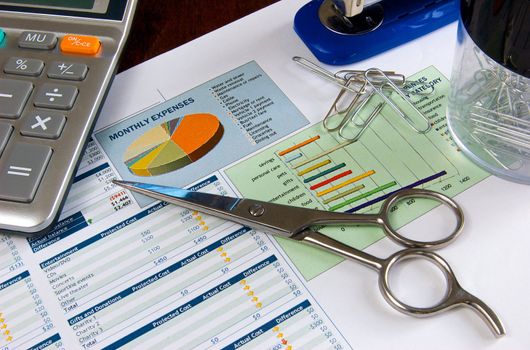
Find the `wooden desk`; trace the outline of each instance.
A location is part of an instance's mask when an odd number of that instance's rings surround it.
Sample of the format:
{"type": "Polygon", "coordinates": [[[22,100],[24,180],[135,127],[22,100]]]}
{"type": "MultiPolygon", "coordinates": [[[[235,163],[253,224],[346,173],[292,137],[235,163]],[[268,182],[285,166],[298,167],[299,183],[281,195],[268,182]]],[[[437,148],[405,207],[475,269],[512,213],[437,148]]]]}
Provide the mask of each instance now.
{"type": "Polygon", "coordinates": [[[119,66],[118,71],[122,71],[156,56],[223,26],[273,3],[279,0],[223,0],[219,1],[209,0],[165,0],[161,1],[145,0],[139,0],[130,36],[119,66]]]}

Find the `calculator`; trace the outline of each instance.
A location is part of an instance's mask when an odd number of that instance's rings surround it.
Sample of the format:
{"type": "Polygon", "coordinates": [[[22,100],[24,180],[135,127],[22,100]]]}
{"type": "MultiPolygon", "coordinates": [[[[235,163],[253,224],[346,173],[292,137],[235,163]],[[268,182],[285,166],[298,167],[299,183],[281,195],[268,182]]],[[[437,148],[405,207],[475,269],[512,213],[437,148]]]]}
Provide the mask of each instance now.
{"type": "Polygon", "coordinates": [[[33,237],[46,233],[56,222],[97,117],[116,70],[118,60],[127,38],[136,6],[136,0],[0,0],[0,233],[13,233],[33,237]]]}

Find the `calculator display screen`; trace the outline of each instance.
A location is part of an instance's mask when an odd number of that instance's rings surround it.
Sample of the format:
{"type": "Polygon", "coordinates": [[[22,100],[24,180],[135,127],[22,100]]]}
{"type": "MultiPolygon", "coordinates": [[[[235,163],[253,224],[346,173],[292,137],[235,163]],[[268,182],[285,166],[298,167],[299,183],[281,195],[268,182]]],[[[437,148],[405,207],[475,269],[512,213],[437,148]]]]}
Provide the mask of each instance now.
{"type": "Polygon", "coordinates": [[[13,10],[26,12],[47,13],[51,14],[80,16],[96,18],[121,19],[127,1],[123,0],[0,0],[0,10],[13,10]]]}

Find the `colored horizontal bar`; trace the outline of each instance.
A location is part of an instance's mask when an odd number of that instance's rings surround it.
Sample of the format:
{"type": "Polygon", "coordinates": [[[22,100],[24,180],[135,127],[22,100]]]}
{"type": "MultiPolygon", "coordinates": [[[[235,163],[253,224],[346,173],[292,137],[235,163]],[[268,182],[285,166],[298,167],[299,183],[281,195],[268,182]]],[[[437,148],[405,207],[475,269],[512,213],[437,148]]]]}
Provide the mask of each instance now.
{"type": "Polygon", "coordinates": [[[298,176],[302,176],[321,167],[331,163],[331,160],[327,159],[326,160],[307,168],[299,172],[298,171],[298,176]]]}
{"type": "Polygon", "coordinates": [[[364,173],[353,178],[347,180],[341,183],[331,187],[330,188],[317,193],[318,198],[319,197],[325,195],[329,193],[337,190],[350,184],[360,180],[369,176],[373,175],[375,172],[374,170],[371,170],[364,173]]]}
{"type": "Polygon", "coordinates": [[[319,173],[305,179],[304,178],[304,183],[308,183],[312,181],[328,174],[345,166],[347,164],[343,163],[341,163],[337,165],[323,171],[319,173]]]}
{"type": "Polygon", "coordinates": [[[302,154],[300,153],[296,154],[294,154],[290,156],[285,158],[284,161],[287,163],[289,163],[297,159],[302,157],[302,154]]]}
{"type": "Polygon", "coordinates": [[[323,204],[327,204],[333,201],[337,200],[357,191],[362,189],[366,186],[362,185],[359,185],[346,191],[338,194],[323,201],[323,204]]]}
{"type": "Polygon", "coordinates": [[[294,170],[295,169],[298,168],[311,162],[329,154],[352,143],[351,141],[347,141],[333,147],[323,152],[309,158],[292,166],[294,170]]]}
{"type": "Polygon", "coordinates": [[[358,206],[348,210],[345,212],[351,213],[359,210],[376,203],[384,200],[396,192],[402,189],[406,189],[413,188],[436,179],[447,174],[445,170],[438,173],[417,181],[401,188],[388,193],[384,195],[371,200],[358,206]]]}
{"type": "Polygon", "coordinates": [[[352,174],[352,171],[350,170],[346,170],[348,171],[343,172],[328,179],[311,186],[310,188],[311,190],[315,190],[321,187],[339,179],[348,175],[352,174]]]}
{"type": "Polygon", "coordinates": [[[341,208],[357,201],[365,198],[373,194],[384,190],[397,184],[395,181],[393,181],[378,187],[372,190],[355,197],[352,198],[340,204],[333,206],[328,210],[330,211],[335,211],[341,208]]]}
{"type": "Polygon", "coordinates": [[[279,156],[282,156],[291,152],[302,147],[319,139],[320,139],[320,136],[318,135],[314,137],[313,137],[302,142],[284,150],[279,152],[279,156]]]}

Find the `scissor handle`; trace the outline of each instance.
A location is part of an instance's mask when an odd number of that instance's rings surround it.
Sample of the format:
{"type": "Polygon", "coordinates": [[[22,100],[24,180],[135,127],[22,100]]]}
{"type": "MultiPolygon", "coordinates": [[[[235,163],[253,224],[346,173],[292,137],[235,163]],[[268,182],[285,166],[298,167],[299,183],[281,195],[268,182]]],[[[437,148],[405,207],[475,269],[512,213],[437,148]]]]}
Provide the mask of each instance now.
{"type": "Polygon", "coordinates": [[[412,248],[437,249],[446,246],[459,236],[464,226],[464,215],[460,206],[450,198],[438,192],[422,189],[403,189],[393,194],[385,200],[380,212],[381,222],[387,236],[399,244],[412,248]],[[390,223],[390,213],[393,207],[399,202],[408,198],[424,198],[431,199],[448,207],[456,218],[456,226],[448,235],[440,239],[431,241],[420,241],[408,238],[398,232],[390,223]]]}
{"type": "Polygon", "coordinates": [[[444,311],[457,307],[464,306],[470,307],[484,320],[496,337],[505,336],[505,330],[503,324],[494,311],[478,298],[464,290],[460,285],[448,263],[440,256],[434,252],[422,249],[408,248],[395,253],[383,261],[379,273],[379,286],[385,300],[394,308],[402,313],[418,317],[423,317],[437,314],[444,311]],[[402,301],[393,293],[389,283],[389,276],[392,269],[396,267],[399,263],[409,259],[423,259],[431,262],[443,272],[446,282],[446,293],[438,303],[429,307],[418,307],[412,306],[402,301]]]}
{"type": "Polygon", "coordinates": [[[405,314],[419,317],[434,315],[455,307],[464,306],[472,308],[484,320],[496,337],[504,336],[505,332],[504,326],[492,309],[479,299],[467,292],[461,287],[448,263],[436,253],[428,250],[417,248],[409,248],[396,252],[386,259],[382,259],[333,239],[318,232],[307,230],[292,238],[327,250],[360,263],[375,270],[379,273],[379,285],[382,295],[389,304],[397,310],[405,314]],[[440,302],[431,307],[414,307],[403,302],[393,293],[389,283],[390,271],[402,261],[415,258],[427,260],[434,263],[444,274],[447,284],[446,293],[440,302]]]}

